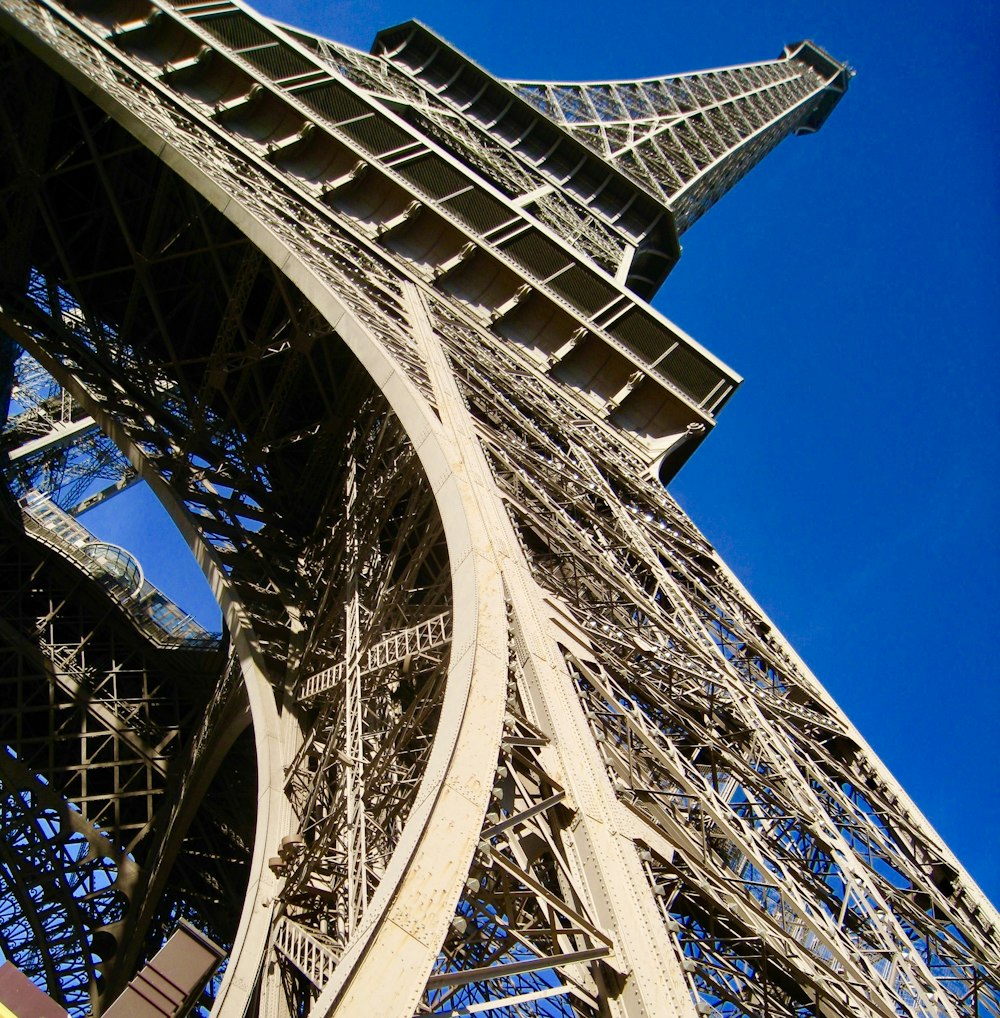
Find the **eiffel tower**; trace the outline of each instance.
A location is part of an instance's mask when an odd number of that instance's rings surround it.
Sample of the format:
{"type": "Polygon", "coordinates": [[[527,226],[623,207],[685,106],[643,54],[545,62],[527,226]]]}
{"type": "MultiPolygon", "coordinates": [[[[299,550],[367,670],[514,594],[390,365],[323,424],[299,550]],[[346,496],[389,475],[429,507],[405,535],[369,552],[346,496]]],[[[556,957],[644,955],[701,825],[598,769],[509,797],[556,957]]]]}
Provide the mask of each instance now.
{"type": "Polygon", "coordinates": [[[0,0],[0,216],[0,383],[4,388],[0,557],[0,802],[0,950],[73,1015],[98,1014],[144,993],[136,974],[182,920],[225,947],[229,959],[198,1005],[221,1017],[434,1015],[773,1018],[951,1018],[1000,1015],[1000,918],[836,704],[664,488],[712,429],[740,378],[647,303],[679,257],[678,236],[784,137],[817,131],[847,89],[851,71],[810,41],[762,63],[650,80],[577,84],[500,81],[415,21],[379,33],[370,54],[273,23],[231,0],[0,0]],[[151,585],[129,552],[92,538],[77,516],[139,479],[149,483],[192,548],[222,608],[225,636],[213,639],[151,585]]]}

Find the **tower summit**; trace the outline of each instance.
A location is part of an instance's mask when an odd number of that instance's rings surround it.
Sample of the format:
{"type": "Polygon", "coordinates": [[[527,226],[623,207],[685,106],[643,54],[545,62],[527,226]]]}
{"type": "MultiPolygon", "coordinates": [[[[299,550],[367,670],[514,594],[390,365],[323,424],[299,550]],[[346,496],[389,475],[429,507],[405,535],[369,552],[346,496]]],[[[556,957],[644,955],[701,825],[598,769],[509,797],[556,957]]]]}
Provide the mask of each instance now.
{"type": "Polygon", "coordinates": [[[182,919],[230,953],[206,1004],[218,1017],[440,1014],[820,1018],[997,1015],[998,915],[847,719],[662,485],[710,432],[740,377],[646,303],[678,256],[677,236],[785,135],[816,130],[845,91],[850,72],[810,42],[789,46],[777,61],[654,80],[576,85],[498,81],[416,22],[380,32],[371,55],[276,24],[229,0],[0,0],[0,209],[7,237],[0,267],[0,330],[23,351],[12,370],[0,541],[1,790],[4,806],[2,951],[76,1016],[108,1006],[182,919]],[[137,605],[66,549],[16,498],[30,481],[72,515],[136,477],[149,482],[191,545],[223,608],[224,646],[138,623],[137,605]]]}

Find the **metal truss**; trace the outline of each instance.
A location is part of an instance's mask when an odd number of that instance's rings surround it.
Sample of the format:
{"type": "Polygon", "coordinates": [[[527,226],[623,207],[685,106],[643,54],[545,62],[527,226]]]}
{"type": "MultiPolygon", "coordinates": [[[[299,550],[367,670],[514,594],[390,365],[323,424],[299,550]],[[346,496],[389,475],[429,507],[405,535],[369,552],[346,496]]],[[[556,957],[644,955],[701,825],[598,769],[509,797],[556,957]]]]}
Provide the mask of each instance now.
{"type": "Polygon", "coordinates": [[[631,239],[619,224],[597,217],[577,195],[553,185],[543,170],[530,161],[522,159],[490,131],[449,104],[446,97],[407,74],[404,68],[387,58],[365,53],[339,43],[290,30],[293,35],[356,86],[385,102],[404,105],[407,121],[448,150],[507,195],[529,198],[524,207],[531,215],[602,267],[614,273],[626,256],[631,239]]]}
{"type": "Polygon", "coordinates": [[[131,486],[138,478],[124,456],[73,399],[30,355],[14,347],[9,393],[11,401],[6,422],[0,431],[0,456],[5,457],[10,488],[16,495],[23,496],[33,490],[43,491],[59,506],[76,516],[131,486]]]}
{"type": "MultiPolygon", "coordinates": [[[[3,926],[3,952],[75,1014],[87,1009],[116,978],[125,937],[146,888],[143,861],[167,798],[168,772],[206,700],[206,683],[218,667],[219,649],[203,639],[190,644],[168,633],[129,603],[131,594],[79,550],[33,516],[4,518],[4,537],[0,546],[0,682],[2,686],[0,781],[4,804],[3,877],[6,909],[16,901],[19,919],[3,926]]],[[[214,920],[211,908],[190,900],[186,906],[201,925],[227,929],[214,920]]],[[[206,876],[223,860],[203,859],[206,876]]],[[[214,824],[207,813],[200,823],[214,824]]]]}
{"type": "MultiPolygon", "coordinates": [[[[815,679],[662,487],[709,432],[740,378],[644,302],[676,258],[676,232],[781,135],[820,124],[846,81],[846,70],[806,43],[776,63],[649,83],[566,88],[499,83],[419,25],[381,32],[372,56],[274,25],[232,2],[0,0],[0,218],[13,244],[0,274],[0,328],[73,400],[69,422],[93,422],[164,502],[194,551],[222,605],[228,652],[165,642],[68,542],[49,539],[9,501],[3,568],[4,737],[3,948],[78,1014],[103,1008],[182,916],[229,949],[228,967],[206,1002],[216,1015],[692,1016],[801,1018],[1000,1015],[998,916],[815,679]],[[648,163],[670,137],[689,147],[669,156],[676,180],[648,163]],[[48,884],[34,878],[73,837],[79,845],[48,884]]],[[[39,399],[55,432],[53,392],[39,399]]]]}
{"type": "Polygon", "coordinates": [[[580,83],[510,82],[518,94],[644,186],[660,196],[675,214],[678,232],[683,232],[786,136],[816,131],[846,88],[852,72],[809,41],[787,46],[778,60],[660,78],[626,81],[580,83]]]}
{"type": "Polygon", "coordinates": [[[543,402],[526,386],[498,395],[476,381],[518,372],[518,363],[493,347],[475,353],[470,331],[447,319],[439,327],[469,383],[466,393],[525,550],[562,631],[562,652],[607,774],[622,805],[630,811],[648,878],[700,999],[723,1014],[995,1014],[998,1007],[996,932],[989,903],[974,889],[840,712],[669,496],[653,483],[636,484],[637,465],[609,446],[584,448],[578,426],[553,394],[543,402]]]}

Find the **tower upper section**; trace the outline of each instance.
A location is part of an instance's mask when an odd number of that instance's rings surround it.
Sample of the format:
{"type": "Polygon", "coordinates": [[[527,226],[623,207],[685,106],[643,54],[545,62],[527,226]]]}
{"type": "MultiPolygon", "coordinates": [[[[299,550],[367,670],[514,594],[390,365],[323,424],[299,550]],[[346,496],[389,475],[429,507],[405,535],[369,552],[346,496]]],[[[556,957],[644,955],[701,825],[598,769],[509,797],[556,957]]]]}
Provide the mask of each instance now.
{"type": "Polygon", "coordinates": [[[810,41],[788,45],[778,60],[646,80],[584,83],[510,82],[512,90],[670,207],[678,233],[682,233],[785,136],[817,131],[846,90],[851,72],[810,41]]]}
{"type": "Polygon", "coordinates": [[[301,41],[316,49],[356,83],[402,107],[410,120],[584,253],[639,296],[649,300],[679,257],[678,236],[786,136],[816,131],[845,92],[852,72],[810,41],[789,45],[777,60],[655,79],[591,83],[513,82],[495,78],[425,26],[413,20],[378,34],[371,55],[296,32],[301,41]]]}
{"type": "MultiPolygon", "coordinates": [[[[809,43],[793,47],[774,67],[697,75],[666,82],[584,86],[531,85],[499,81],[422,25],[412,21],[379,33],[370,54],[274,23],[248,10],[240,0],[117,0],[77,6],[66,0],[1,0],[27,22],[41,9],[57,11],[68,41],[96,37],[108,64],[155,77],[157,91],[178,107],[182,125],[203,125],[218,151],[255,161],[271,199],[296,205],[284,220],[299,223],[289,243],[320,245],[330,229],[342,229],[363,242],[393,280],[399,276],[450,300],[532,364],[561,381],[666,481],[700,442],[740,382],[739,376],[646,302],[679,256],[677,208],[697,194],[717,194],[785,133],[816,127],[846,84],[847,71],[809,43]],[[721,116],[743,123],[742,132],[714,126],[715,149],[705,140],[661,175],[644,177],[634,166],[649,168],[669,137],[701,137],[721,116]],[[578,97],[578,123],[557,101],[578,97]],[[624,136],[613,117],[634,119],[624,136]],[[301,224],[326,223],[316,235],[301,224]],[[618,151],[623,137],[631,140],[631,152],[618,151]]],[[[101,322],[125,320],[118,289],[101,290],[106,275],[92,273],[75,305],[101,305],[101,322]]],[[[64,270],[43,248],[19,258],[11,285],[23,290],[34,264],[62,285],[64,270]]],[[[154,118],[141,139],[159,151],[165,127],[154,118]]],[[[189,172],[206,173],[215,165],[200,151],[189,172]]],[[[219,186],[228,193],[237,183],[228,175],[219,186]]],[[[116,93],[109,105],[133,100],[116,93]]],[[[143,105],[139,122],[155,115],[143,105]]]]}

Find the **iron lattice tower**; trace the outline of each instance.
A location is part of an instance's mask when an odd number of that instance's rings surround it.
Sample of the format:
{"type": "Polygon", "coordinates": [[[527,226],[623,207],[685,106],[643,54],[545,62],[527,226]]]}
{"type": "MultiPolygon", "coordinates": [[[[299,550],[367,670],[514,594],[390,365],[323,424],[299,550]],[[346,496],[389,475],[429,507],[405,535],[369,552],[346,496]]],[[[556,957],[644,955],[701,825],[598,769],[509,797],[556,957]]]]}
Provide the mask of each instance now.
{"type": "Polygon", "coordinates": [[[47,390],[24,357],[2,446],[10,462],[0,547],[3,851],[0,946],[77,1015],[114,999],[180,916],[230,947],[228,969],[212,993],[218,1016],[477,1014],[499,1015],[997,1016],[998,915],[820,685],[662,487],[709,431],[740,379],[646,303],[678,256],[677,235],[785,135],[817,129],[847,86],[848,70],[808,42],[762,64],[647,81],[570,85],[500,82],[415,22],[379,34],[372,56],[274,24],[227,0],[0,0],[3,258],[0,268],[1,377],[12,378],[18,345],[55,381],[47,390]],[[137,475],[152,485],[195,550],[224,611],[226,648],[151,616],[120,558],[113,576],[54,504],[25,490],[49,479],[64,510],[137,475]],[[63,493],[68,449],[94,469],[89,488],[63,493]],[[79,450],[98,429],[124,457],[79,450]]]}

